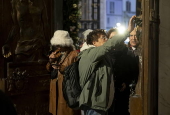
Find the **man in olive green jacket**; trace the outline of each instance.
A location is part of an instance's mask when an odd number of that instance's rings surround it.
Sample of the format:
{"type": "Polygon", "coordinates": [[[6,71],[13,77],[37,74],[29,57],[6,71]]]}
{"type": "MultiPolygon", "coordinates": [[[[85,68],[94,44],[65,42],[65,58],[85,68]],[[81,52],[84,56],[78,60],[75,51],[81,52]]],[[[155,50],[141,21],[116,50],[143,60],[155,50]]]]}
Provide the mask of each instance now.
{"type": "Polygon", "coordinates": [[[111,105],[114,97],[114,93],[113,70],[113,66],[112,59],[109,54],[111,51],[128,37],[130,32],[133,30],[133,19],[136,17],[134,16],[133,15],[129,22],[129,26],[127,31],[123,34],[119,34],[115,35],[112,39],[107,40],[105,31],[100,29],[99,29],[91,31],[87,37],[87,45],[89,45],[89,48],[85,49],[79,55],[80,60],[79,63],[79,67],[80,85],[82,88],[82,93],[80,94],[79,101],[80,107],[85,111],[85,115],[105,115],[105,114],[111,105]]]}

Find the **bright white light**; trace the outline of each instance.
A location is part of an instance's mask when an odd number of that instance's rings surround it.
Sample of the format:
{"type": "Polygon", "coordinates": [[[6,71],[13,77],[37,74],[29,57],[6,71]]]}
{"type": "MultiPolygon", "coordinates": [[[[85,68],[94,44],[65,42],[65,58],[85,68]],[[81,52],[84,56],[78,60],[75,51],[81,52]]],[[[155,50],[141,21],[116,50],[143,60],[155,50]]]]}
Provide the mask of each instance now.
{"type": "Polygon", "coordinates": [[[119,34],[123,34],[125,31],[125,27],[121,26],[117,28],[119,34]]]}
{"type": "Polygon", "coordinates": [[[128,44],[129,40],[129,36],[124,42],[126,44],[128,44]]]}
{"type": "Polygon", "coordinates": [[[120,23],[116,23],[116,26],[119,27],[122,25],[120,23]]]}

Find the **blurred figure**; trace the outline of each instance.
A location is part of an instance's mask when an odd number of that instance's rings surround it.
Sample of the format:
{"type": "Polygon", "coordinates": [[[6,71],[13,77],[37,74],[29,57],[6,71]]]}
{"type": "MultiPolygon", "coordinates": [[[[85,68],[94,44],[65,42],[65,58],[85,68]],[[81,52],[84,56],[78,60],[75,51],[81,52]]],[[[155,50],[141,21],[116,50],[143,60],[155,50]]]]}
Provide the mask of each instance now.
{"type": "Polygon", "coordinates": [[[89,47],[86,42],[87,38],[87,35],[94,30],[88,29],[82,33],[84,38],[84,41],[82,46],[80,50],[80,52],[89,47]]]}
{"type": "Polygon", "coordinates": [[[17,115],[17,113],[12,102],[8,96],[3,92],[0,90],[0,115],[17,115]]]}
{"type": "Polygon", "coordinates": [[[46,66],[47,70],[51,72],[50,92],[50,99],[49,112],[53,114],[54,115],[81,115],[80,110],[74,110],[68,107],[66,102],[63,96],[62,87],[63,77],[64,69],[72,63],[76,61],[76,56],[77,58],[78,53],[75,49],[73,45],[73,41],[71,37],[70,39],[69,33],[66,31],[60,30],[56,30],[58,31],[55,31],[54,35],[51,40],[51,52],[49,56],[49,61],[46,66]]]}
{"type": "Polygon", "coordinates": [[[118,32],[116,28],[114,28],[110,29],[107,33],[107,38],[109,38],[109,39],[116,35],[118,32]]]}
{"type": "Polygon", "coordinates": [[[90,29],[88,29],[86,30],[82,33],[84,38],[84,42],[86,42],[87,39],[87,35],[94,30],[90,29]]]}
{"type": "Polygon", "coordinates": [[[129,110],[128,112],[129,103],[130,89],[129,85],[133,83],[137,84],[137,81],[139,73],[139,65],[138,48],[139,42],[136,36],[136,29],[134,29],[130,34],[129,38],[129,42],[128,45],[123,44],[122,46],[121,44],[121,48],[119,47],[121,49],[113,49],[116,50],[112,52],[112,57],[114,60],[114,70],[115,88],[115,97],[112,106],[109,111],[109,115],[130,115],[129,110]],[[115,51],[117,50],[121,51],[119,52],[115,51]]]}

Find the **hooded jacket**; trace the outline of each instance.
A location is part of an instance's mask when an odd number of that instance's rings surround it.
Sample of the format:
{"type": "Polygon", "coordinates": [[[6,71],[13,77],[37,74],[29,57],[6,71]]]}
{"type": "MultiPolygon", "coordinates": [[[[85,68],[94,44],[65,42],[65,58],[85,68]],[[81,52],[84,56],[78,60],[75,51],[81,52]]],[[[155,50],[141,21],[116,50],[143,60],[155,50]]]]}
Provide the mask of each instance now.
{"type": "Polygon", "coordinates": [[[117,35],[110,39],[101,46],[97,47],[90,47],[79,53],[79,59],[80,57],[79,66],[80,85],[82,89],[82,91],[79,98],[79,103],[81,108],[83,108],[85,106],[86,106],[91,109],[101,110],[103,111],[107,111],[109,107],[110,107],[114,97],[114,92],[113,73],[113,65],[111,56],[109,54],[113,49],[115,47],[125,40],[129,34],[127,31],[125,34],[121,35],[117,35]],[[92,78],[92,72],[94,76],[93,80],[92,78]]]}

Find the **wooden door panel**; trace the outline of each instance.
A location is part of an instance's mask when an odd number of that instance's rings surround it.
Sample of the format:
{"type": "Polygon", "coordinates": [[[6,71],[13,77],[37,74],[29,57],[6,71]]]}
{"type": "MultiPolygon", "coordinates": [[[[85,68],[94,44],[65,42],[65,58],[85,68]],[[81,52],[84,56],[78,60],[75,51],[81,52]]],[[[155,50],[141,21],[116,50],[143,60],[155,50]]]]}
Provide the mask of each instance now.
{"type": "Polygon", "coordinates": [[[9,62],[7,68],[7,77],[5,81],[6,85],[6,94],[7,92],[10,96],[14,104],[17,111],[18,115],[48,115],[49,101],[49,91],[50,75],[47,71],[45,67],[46,63],[42,64],[41,64],[37,62],[16,63],[9,62]]]}
{"type": "Polygon", "coordinates": [[[142,57],[141,69],[138,83],[136,87],[136,94],[130,97],[130,109],[131,115],[157,115],[158,113],[158,66],[158,47],[159,39],[158,41],[159,33],[159,0],[150,0],[146,1],[142,0],[138,0],[141,1],[142,17],[142,40],[141,44],[142,48],[142,57]]]}
{"type": "Polygon", "coordinates": [[[138,95],[132,97],[131,95],[130,100],[130,106],[129,104],[130,108],[129,106],[130,111],[130,115],[143,115],[143,107],[142,102],[143,104],[142,99],[142,97],[140,96],[136,96],[138,95]]]}

